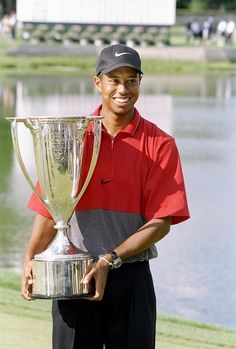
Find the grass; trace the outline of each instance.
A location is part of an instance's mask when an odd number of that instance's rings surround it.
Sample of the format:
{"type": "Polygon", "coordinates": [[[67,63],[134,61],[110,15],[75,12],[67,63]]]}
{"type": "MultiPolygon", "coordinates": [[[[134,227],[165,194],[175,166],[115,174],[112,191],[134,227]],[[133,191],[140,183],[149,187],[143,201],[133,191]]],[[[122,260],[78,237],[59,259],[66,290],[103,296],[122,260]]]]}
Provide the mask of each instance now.
{"type": "Polygon", "coordinates": [[[7,75],[11,74],[18,75],[25,75],[29,74],[33,75],[52,74],[72,74],[85,75],[94,73],[95,62],[95,58],[89,57],[50,57],[26,57],[22,56],[18,57],[1,56],[0,59],[0,69],[3,75],[7,75]]]}
{"type": "Polygon", "coordinates": [[[59,74],[66,74],[64,75],[73,74],[84,75],[93,74],[95,65],[96,57],[74,57],[52,56],[10,56],[6,53],[11,49],[16,48],[22,42],[18,41],[14,41],[7,39],[0,39],[0,76],[9,75],[26,75],[59,74]]]}
{"type": "MultiPolygon", "coordinates": [[[[14,274],[0,273],[0,317],[1,339],[1,348],[6,349],[10,349],[14,347],[16,342],[18,349],[51,349],[51,327],[52,329],[50,310],[51,302],[47,300],[39,300],[28,302],[22,299],[19,292],[20,284],[20,277],[14,274]]],[[[164,316],[159,316],[157,330],[158,334],[157,349],[223,349],[236,349],[236,331],[221,328],[216,326],[164,316]]]]}
{"type": "MultiPolygon", "coordinates": [[[[91,56],[87,57],[75,57],[69,56],[65,57],[55,56],[33,56],[8,56],[6,51],[15,47],[21,43],[10,40],[0,39],[0,76],[19,75],[50,75],[61,74],[78,76],[87,75],[93,75],[94,73],[95,63],[96,57],[91,56]]],[[[235,72],[236,62],[215,62],[206,63],[196,62],[160,61],[153,59],[143,59],[143,69],[147,75],[176,74],[188,74],[223,73],[230,74],[235,72]]]]}
{"type": "Polygon", "coordinates": [[[93,75],[95,69],[96,57],[90,56],[87,57],[63,56],[12,56],[7,54],[8,51],[15,48],[21,44],[26,44],[19,41],[15,41],[8,39],[0,38],[0,76],[19,75],[54,75],[58,74],[63,75],[75,75],[79,76],[86,75],[93,75]]]}

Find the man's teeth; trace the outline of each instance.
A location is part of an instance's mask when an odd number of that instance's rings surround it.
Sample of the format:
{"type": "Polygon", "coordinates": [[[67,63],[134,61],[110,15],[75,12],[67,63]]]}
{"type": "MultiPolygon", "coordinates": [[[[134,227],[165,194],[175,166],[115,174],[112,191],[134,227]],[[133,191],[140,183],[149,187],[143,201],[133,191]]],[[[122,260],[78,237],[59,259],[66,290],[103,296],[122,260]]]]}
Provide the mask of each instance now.
{"type": "Polygon", "coordinates": [[[120,103],[123,103],[128,102],[129,98],[115,98],[116,101],[120,103]]]}

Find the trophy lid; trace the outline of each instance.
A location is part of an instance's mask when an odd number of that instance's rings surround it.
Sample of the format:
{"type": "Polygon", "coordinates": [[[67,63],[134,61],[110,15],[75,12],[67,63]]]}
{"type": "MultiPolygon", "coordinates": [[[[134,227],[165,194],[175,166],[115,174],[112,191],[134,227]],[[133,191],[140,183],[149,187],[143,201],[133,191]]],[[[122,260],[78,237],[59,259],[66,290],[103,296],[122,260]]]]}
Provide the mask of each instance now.
{"type": "Polygon", "coordinates": [[[10,121],[21,122],[35,122],[46,123],[65,122],[70,122],[85,121],[96,120],[100,120],[104,117],[100,116],[96,116],[90,115],[88,116],[41,116],[33,116],[21,118],[22,117],[6,117],[6,120],[10,121]]]}

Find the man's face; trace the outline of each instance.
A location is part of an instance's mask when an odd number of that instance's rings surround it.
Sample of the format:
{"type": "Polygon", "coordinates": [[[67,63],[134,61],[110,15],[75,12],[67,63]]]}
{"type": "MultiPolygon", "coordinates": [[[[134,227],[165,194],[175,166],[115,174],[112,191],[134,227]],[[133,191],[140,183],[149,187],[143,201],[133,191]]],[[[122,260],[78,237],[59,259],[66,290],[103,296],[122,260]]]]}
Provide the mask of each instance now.
{"type": "Polygon", "coordinates": [[[132,111],[137,100],[139,95],[139,90],[141,77],[139,73],[133,68],[129,67],[121,67],[95,78],[95,84],[102,96],[103,102],[103,109],[112,113],[116,115],[124,115],[132,111]]]}

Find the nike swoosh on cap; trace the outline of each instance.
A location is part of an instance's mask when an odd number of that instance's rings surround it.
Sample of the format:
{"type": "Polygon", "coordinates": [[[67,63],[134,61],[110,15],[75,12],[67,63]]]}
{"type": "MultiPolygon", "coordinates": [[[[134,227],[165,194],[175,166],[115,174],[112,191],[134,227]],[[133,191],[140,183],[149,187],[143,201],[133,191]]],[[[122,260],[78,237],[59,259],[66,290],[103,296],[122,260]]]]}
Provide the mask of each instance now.
{"type": "Polygon", "coordinates": [[[132,54],[131,53],[127,52],[120,52],[122,53],[115,52],[115,56],[117,57],[128,54],[132,54]]]}

